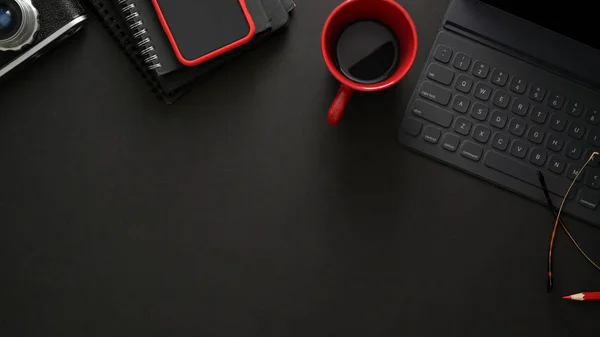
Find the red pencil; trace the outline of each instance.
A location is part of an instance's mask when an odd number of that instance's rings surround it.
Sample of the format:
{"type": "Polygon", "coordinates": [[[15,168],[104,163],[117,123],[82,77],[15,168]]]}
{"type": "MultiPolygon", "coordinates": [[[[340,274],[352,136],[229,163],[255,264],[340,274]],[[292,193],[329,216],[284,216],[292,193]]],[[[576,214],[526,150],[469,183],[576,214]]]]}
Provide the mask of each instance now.
{"type": "Polygon", "coordinates": [[[563,298],[577,301],[600,301],[600,292],[582,292],[584,293],[580,293],[568,296],[564,296],[563,298]]]}

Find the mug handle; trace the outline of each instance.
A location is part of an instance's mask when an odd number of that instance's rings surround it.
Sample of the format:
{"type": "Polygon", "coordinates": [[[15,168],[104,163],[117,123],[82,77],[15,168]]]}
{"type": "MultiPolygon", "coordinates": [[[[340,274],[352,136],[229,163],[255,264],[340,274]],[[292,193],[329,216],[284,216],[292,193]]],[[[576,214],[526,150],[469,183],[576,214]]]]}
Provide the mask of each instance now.
{"type": "Polygon", "coordinates": [[[335,125],[339,123],[344,112],[346,106],[354,90],[346,85],[342,84],[328,112],[327,118],[327,122],[331,125],[335,125]]]}

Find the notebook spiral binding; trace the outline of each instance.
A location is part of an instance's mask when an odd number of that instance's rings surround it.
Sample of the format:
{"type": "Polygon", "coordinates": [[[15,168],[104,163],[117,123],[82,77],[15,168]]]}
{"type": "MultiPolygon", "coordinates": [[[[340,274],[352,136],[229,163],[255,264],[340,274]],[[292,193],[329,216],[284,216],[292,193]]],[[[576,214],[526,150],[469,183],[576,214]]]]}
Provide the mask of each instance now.
{"type": "Polygon", "coordinates": [[[143,62],[143,58],[139,54],[135,43],[131,40],[131,36],[127,28],[120,25],[115,12],[119,9],[115,7],[107,0],[89,0],[89,3],[94,7],[94,11],[97,15],[106,29],[109,31],[119,47],[123,50],[125,55],[130,59],[135,68],[149,84],[153,92],[157,98],[170,104],[174,102],[177,96],[174,94],[169,94],[163,91],[160,85],[151,74],[152,71],[148,69],[147,65],[143,62]]]}
{"type": "Polygon", "coordinates": [[[142,58],[144,63],[146,63],[149,70],[153,70],[161,68],[162,64],[160,63],[158,54],[157,54],[150,38],[147,33],[147,31],[144,26],[144,23],[136,9],[135,0],[118,0],[118,4],[121,6],[121,10],[125,13],[125,20],[128,25],[137,46],[140,50],[139,53],[142,58]]]}

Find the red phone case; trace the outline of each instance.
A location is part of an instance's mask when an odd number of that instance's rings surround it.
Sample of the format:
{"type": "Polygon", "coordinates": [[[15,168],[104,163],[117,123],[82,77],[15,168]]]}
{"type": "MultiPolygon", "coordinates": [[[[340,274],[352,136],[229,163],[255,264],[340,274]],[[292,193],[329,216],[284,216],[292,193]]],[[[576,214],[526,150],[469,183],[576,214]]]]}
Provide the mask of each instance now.
{"type": "Polygon", "coordinates": [[[245,37],[230,44],[217,49],[207,54],[195,59],[191,60],[186,59],[182,54],[163,14],[159,5],[158,0],[152,0],[155,9],[160,22],[179,61],[186,66],[196,66],[242,46],[253,39],[255,32],[255,26],[252,18],[246,4],[246,0],[238,0],[238,1],[250,28],[248,33],[245,37]]]}

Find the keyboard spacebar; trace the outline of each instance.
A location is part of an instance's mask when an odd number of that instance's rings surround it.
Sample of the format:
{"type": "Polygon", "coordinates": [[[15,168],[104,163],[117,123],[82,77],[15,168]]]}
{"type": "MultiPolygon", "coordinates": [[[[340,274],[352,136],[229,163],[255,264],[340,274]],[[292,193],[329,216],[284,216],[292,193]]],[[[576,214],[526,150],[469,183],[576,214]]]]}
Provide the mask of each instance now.
{"type": "MultiPolygon", "coordinates": [[[[486,156],[484,162],[485,165],[491,168],[530,184],[539,188],[542,189],[536,170],[511,158],[504,156],[492,151],[489,151],[486,156]]],[[[545,174],[544,177],[549,191],[563,198],[569,188],[570,182],[560,179],[554,177],[549,174],[545,174]]]]}

